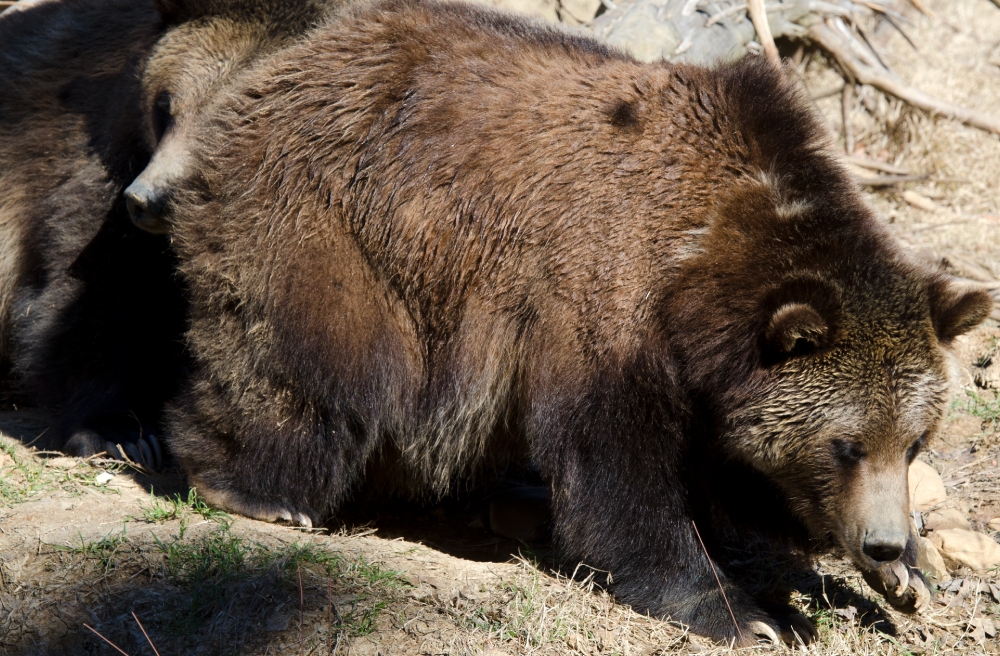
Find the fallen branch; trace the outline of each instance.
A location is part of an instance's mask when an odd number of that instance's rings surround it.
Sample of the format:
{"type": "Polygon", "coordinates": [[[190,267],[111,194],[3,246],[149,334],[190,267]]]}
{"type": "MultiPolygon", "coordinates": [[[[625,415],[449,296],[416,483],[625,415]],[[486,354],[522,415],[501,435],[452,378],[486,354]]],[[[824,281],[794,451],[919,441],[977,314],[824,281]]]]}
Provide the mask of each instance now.
{"type": "Polygon", "coordinates": [[[882,162],[852,155],[847,155],[843,159],[850,163],[863,168],[874,170],[897,175],[913,175],[911,171],[882,162]]]}
{"type": "Polygon", "coordinates": [[[851,113],[854,103],[854,85],[846,81],[842,91],[842,116],[844,137],[845,151],[848,156],[854,153],[854,137],[851,122],[851,113]]]}
{"type": "Polygon", "coordinates": [[[911,182],[923,181],[929,179],[930,175],[889,175],[885,176],[877,176],[873,177],[855,176],[855,181],[860,185],[872,187],[882,187],[911,182]]]}
{"type": "Polygon", "coordinates": [[[848,44],[829,27],[823,23],[818,23],[809,28],[809,37],[834,56],[846,74],[852,77],[857,83],[870,85],[909,104],[929,112],[933,115],[939,115],[956,120],[968,125],[1000,135],[1000,118],[987,114],[942,101],[907,85],[891,73],[862,62],[851,50],[848,44]]]}
{"type": "Polygon", "coordinates": [[[841,83],[832,87],[813,93],[810,97],[814,101],[829,97],[843,92],[846,83],[841,82],[841,83]]]}
{"type": "Polygon", "coordinates": [[[765,9],[763,0],[748,0],[747,5],[748,12],[759,40],[769,61],[776,66],[780,67],[781,63],[780,58],[771,31],[765,9]]]}

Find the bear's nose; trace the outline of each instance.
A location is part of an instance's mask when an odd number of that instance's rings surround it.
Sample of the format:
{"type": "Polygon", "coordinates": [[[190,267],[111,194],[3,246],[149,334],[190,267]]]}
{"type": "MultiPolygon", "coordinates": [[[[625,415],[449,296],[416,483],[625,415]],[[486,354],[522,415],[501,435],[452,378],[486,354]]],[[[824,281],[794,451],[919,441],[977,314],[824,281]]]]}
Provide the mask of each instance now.
{"type": "Polygon", "coordinates": [[[143,230],[153,233],[159,234],[167,232],[168,227],[163,215],[165,207],[165,194],[149,187],[137,178],[123,193],[127,210],[134,225],[143,230]]]}
{"type": "Polygon", "coordinates": [[[903,535],[888,535],[877,532],[866,534],[863,545],[863,553],[877,562],[889,562],[897,560],[903,553],[905,549],[907,540],[907,536],[903,535]]]}
{"type": "Polygon", "coordinates": [[[163,206],[161,195],[141,182],[136,180],[125,190],[124,195],[128,212],[133,222],[139,222],[144,218],[156,219],[161,214],[163,206]]]}

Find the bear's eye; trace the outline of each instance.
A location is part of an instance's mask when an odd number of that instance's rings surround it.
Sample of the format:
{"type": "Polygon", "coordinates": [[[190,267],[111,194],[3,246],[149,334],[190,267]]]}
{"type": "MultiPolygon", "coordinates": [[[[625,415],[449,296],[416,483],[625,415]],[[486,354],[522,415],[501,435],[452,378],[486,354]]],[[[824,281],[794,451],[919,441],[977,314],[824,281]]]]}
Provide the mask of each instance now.
{"type": "Polygon", "coordinates": [[[832,442],[832,447],[834,455],[840,462],[847,466],[854,465],[861,461],[867,454],[864,446],[856,442],[837,439],[832,442]]]}
{"type": "Polygon", "coordinates": [[[908,463],[912,463],[913,461],[923,448],[926,442],[928,435],[927,431],[916,440],[912,444],[908,449],[906,455],[908,463]]]}
{"type": "Polygon", "coordinates": [[[171,111],[171,97],[168,91],[161,91],[156,97],[153,106],[151,120],[155,139],[158,143],[172,124],[173,118],[171,111]]]}

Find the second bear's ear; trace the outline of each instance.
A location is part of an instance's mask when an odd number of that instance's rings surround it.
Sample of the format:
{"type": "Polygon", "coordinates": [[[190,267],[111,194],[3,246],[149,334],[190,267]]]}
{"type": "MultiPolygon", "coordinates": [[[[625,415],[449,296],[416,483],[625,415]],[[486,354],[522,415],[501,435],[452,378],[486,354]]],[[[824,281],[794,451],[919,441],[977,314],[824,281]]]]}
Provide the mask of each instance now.
{"type": "Polygon", "coordinates": [[[779,307],[772,315],[764,333],[764,340],[771,354],[784,357],[809,354],[829,344],[831,336],[831,328],[829,324],[813,306],[799,302],[790,302],[779,307]]]}
{"type": "Polygon", "coordinates": [[[190,9],[186,0],[154,0],[154,5],[163,22],[167,26],[172,26],[185,22],[190,19],[191,15],[190,9]]]}
{"type": "Polygon", "coordinates": [[[977,286],[963,284],[953,279],[939,278],[931,283],[929,288],[932,319],[939,341],[946,343],[976,327],[988,317],[993,307],[993,301],[985,289],[977,286]]]}

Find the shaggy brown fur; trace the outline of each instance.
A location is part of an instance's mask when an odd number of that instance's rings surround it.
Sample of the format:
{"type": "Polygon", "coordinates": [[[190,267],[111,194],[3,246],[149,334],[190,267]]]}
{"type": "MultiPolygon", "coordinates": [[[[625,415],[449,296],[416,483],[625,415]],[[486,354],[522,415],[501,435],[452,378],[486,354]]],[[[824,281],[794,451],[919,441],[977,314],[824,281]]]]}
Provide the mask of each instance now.
{"type": "Polygon", "coordinates": [[[940,422],[946,400],[946,344],[985,317],[990,299],[980,290],[962,290],[911,262],[863,203],[850,179],[826,151],[822,128],[778,72],[755,60],[709,69],[638,62],[591,40],[467,6],[387,0],[319,30],[254,73],[201,132],[195,178],[176,207],[175,242],[193,301],[188,343],[196,362],[190,383],[171,410],[172,444],[200,493],[222,507],[263,519],[309,523],[334,513],[359,484],[369,461],[393,461],[404,485],[419,493],[442,494],[463,477],[529,455],[552,484],[555,536],[565,558],[612,572],[614,593],[640,610],[669,616],[718,639],[737,635],[693,528],[694,520],[705,538],[745,641],[793,628],[809,640],[813,628],[804,618],[762,608],[719,564],[723,537],[731,527],[813,547],[832,543],[844,549],[894,603],[910,611],[926,602],[926,587],[907,562],[906,467],[940,422]]]}
{"type": "MultiPolygon", "coordinates": [[[[33,401],[58,410],[54,430],[70,452],[86,456],[122,444],[134,459],[150,462],[140,432],[154,430],[164,401],[173,394],[184,365],[181,348],[185,309],[167,240],[140,231],[131,224],[121,192],[135,177],[150,178],[146,164],[154,151],[154,173],[171,161],[175,174],[183,168],[184,126],[212,93],[262,55],[286,45],[316,22],[327,4],[314,0],[219,0],[193,3],[193,11],[177,0],[97,0],[61,0],[2,15],[0,22],[0,181],[0,342],[33,401]],[[145,79],[173,93],[175,102],[156,111],[144,99],[138,79],[148,59],[145,79]],[[151,134],[148,124],[153,116],[165,124],[158,134],[151,134]]],[[[165,200],[169,195],[169,179],[157,185],[165,200]]]]}

